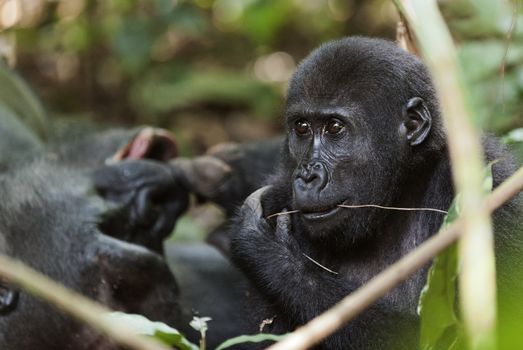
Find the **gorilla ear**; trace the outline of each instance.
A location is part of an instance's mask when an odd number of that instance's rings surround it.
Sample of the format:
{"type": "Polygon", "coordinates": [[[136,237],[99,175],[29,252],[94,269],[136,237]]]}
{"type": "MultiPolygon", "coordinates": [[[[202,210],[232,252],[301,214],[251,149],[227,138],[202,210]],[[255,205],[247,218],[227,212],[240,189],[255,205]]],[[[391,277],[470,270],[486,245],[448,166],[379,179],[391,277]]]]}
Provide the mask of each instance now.
{"type": "Polygon", "coordinates": [[[421,144],[426,138],[430,132],[432,121],[431,115],[423,99],[419,97],[414,97],[408,101],[404,110],[404,121],[403,126],[405,127],[407,140],[411,146],[415,146],[421,144]]]}
{"type": "Polygon", "coordinates": [[[17,290],[12,289],[12,287],[0,280],[0,316],[8,314],[16,309],[19,294],[17,290]]]}

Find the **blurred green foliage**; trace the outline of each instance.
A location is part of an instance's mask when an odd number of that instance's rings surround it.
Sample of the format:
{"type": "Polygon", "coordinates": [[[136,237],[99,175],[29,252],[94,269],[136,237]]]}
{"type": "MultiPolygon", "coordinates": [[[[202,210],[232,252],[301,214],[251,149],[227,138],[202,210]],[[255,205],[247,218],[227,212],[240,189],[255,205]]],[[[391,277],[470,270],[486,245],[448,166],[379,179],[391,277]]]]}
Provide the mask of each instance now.
{"type": "MultiPolygon", "coordinates": [[[[280,131],[279,119],[286,83],[296,64],[312,49],[325,41],[348,35],[362,34],[394,38],[397,15],[389,0],[140,0],[71,0],[50,2],[43,0],[11,0],[19,3],[23,11],[5,32],[15,33],[17,68],[43,98],[47,108],[57,114],[69,116],[89,114],[97,120],[128,124],[151,123],[174,130],[180,138],[182,150],[190,154],[198,153],[216,142],[268,137],[280,131]],[[239,122],[248,119],[252,124],[239,122]]],[[[488,130],[503,133],[523,125],[523,25],[514,25],[523,21],[523,7],[510,0],[449,0],[440,2],[445,17],[458,44],[465,73],[472,87],[471,98],[480,114],[478,118],[488,130]]]]}
{"type": "Polygon", "coordinates": [[[485,129],[498,133],[504,133],[523,124],[523,8],[518,1],[471,0],[467,1],[445,1],[442,7],[451,31],[459,46],[459,53],[463,69],[468,81],[471,92],[471,101],[480,115],[476,116],[485,129]]]}
{"type": "Polygon", "coordinates": [[[279,117],[286,83],[296,64],[313,48],[325,41],[350,34],[378,35],[393,38],[396,14],[391,3],[385,0],[192,0],[107,0],[103,1],[71,0],[50,2],[42,0],[20,1],[23,11],[17,23],[7,30],[16,36],[16,67],[42,97],[48,109],[63,116],[90,113],[95,119],[117,123],[151,123],[179,131],[183,150],[189,153],[200,152],[213,143],[230,140],[240,141],[270,136],[280,131],[279,117]],[[186,121],[202,115],[209,126],[205,132],[200,124],[186,121]],[[252,119],[256,124],[237,127],[239,119],[252,119]]]}
{"type": "MultiPolygon", "coordinates": [[[[17,24],[7,30],[16,34],[17,67],[42,96],[49,109],[61,115],[90,114],[97,119],[118,123],[151,123],[181,132],[182,150],[196,154],[213,143],[229,140],[242,141],[252,138],[263,138],[278,132],[280,111],[286,83],[296,64],[313,48],[325,41],[347,35],[362,34],[393,38],[397,15],[389,0],[306,0],[111,0],[103,1],[73,0],[50,2],[42,0],[31,0],[32,7],[25,6],[17,24]],[[238,118],[257,119],[256,130],[230,130],[238,118]],[[202,132],[201,126],[185,121],[205,114],[207,124],[213,124],[208,133],[202,132]]],[[[513,2],[493,0],[441,1],[442,10],[460,47],[460,54],[466,74],[473,87],[472,97],[480,112],[479,118],[489,130],[501,133],[523,124],[521,101],[523,97],[523,28],[512,25],[515,18],[523,17],[521,8],[515,12],[513,2]]]]}

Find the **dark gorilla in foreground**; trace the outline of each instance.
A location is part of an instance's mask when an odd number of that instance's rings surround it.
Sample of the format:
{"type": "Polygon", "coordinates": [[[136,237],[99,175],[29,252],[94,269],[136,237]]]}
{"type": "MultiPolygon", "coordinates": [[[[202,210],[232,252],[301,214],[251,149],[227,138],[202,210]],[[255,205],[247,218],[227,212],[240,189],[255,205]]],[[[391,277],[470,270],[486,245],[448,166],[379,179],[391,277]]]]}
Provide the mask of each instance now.
{"type": "MultiPolygon", "coordinates": [[[[172,230],[175,221],[187,207],[188,193],[164,165],[150,160],[126,160],[113,165],[104,165],[105,159],[112,157],[119,148],[123,150],[140,144],[143,151],[156,149],[155,153],[145,153],[140,156],[161,160],[161,155],[173,156],[173,144],[166,141],[160,130],[153,132],[151,128],[129,131],[100,132],[51,146],[24,142],[32,133],[28,130],[7,127],[0,129],[0,135],[17,142],[2,145],[0,158],[3,165],[0,177],[0,253],[16,258],[55,280],[74,290],[116,310],[145,315],[153,320],[162,321],[188,332],[189,315],[183,315],[179,301],[180,289],[160,253],[162,241],[172,230]]],[[[44,302],[36,299],[0,279],[0,348],[12,350],[31,349],[116,349],[115,345],[95,332],[44,302]]],[[[5,114],[0,114],[1,125],[9,126],[5,114]]]]}
{"type": "MultiPolygon", "coordinates": [[[[323,312],[438,231],[444,216],[435,211],[396,211],[373,208],[346,209],[338,206],[370,204],[395,207],[448,209],[454,196],[447,145],[437,97],[428,70],[418,59],[388,41],[355,37],[329,43],[314,51],[299,67],[290,84],[285,111],[287,134],[279,169],[268,186],[249,197],[241,210],[232,238],[231,251],[233,261],[247,276],[253,287],[247,302],[253,319],[253,332],[265,318],[273,321],[263,329],[269,333],[283,333],[291,331],[323,312]],[[298,211],[293,214],[267,217],[283,211],[298,211]]],[[[418,318],[416,310],[419,295],[426,279],[427,266],[380,300],[343,328],[325,340],[318,349],[413,349],[418,345],[418,318]]],[[[514,199],[495,213],[495,239],[501,288],[511,286],[510,273],[517,270],[508,256],[517,256],[521,265],[522,234],[513,232],[511,224],[521,213],[521,199],[514,199]]],[[[493,166],[494,187],[516,170],[513,159],[494,138],[484,137],[485,161],[499,160],[493,166]]]]}
{"type": "MultiPolygon", "coordinates": [[[[0,233],[0,252],[16,258],[70,288],[117,310],[142,314],[156,321],[163,321],[185,333],[191,341],[198,343],[200,333],[187,326],[194,314],[213,317],[206,341],[211,349],[226,339],[242,333],[242,315],[238,303],[240,290],[233,287],[243,278],[225,259],[210,247],[202,245],[163,244],[177,220],[187,207],[189,188],[199,182],[192,175],[209,174],[207,163],[186,160],[179,164],[167,163],[178,155],[174,136],[163,130],[149,127],[108,129],[92,123],[48,118],[40,102],[23,80],[0,63],[0,84],[9,91],[9,96],[0,96],[0,233]],[[167,265],[175,272],[175,280],[167,265]]],[[[16,350],[29,349],[112,349],[116,347],[82,324],[0,279],[0,349],[16,350]]],[[[243,187],[244,173],[231,177],[243,187]]],[[[245,187],[242,199],[253,190],[245,187]]],[[[222,182],[223,172],[218,171],[217,181],[222,182]]],[[[223,166],[211,166],[211,170],[224,170],[223,166]]],[[[234,173],[229,166],[225,166],[229,177],[234,173]]],[[[220,192],[230,192],[231,186],[226,186],[220,192]]]]}
{"type": "MultiPolygon", "coordinates": [[[[106,205],[102,199],[91,198],[87,201],[85,196],[87,183],[77,172],[43,162],[37,162],[21,168],[9,176],[0,178],[0,252],[20,260],[48,276],[81,293],[114,309],[139,314],[177,326],[183,326],[178,299],[179,289],[168,267],[160,256],[143,247],[116,239],[100,232],[98,225],[106,205]]],[[[0,348],[9,350],[34,349],[113,349],[112,345],[89,328],[40,301],[0,280],[0,348]]]]}
{"type": "MultiPolygon", "coordinates": [[[[16,258],[64,285],[113,309],[144,315],[152,320],[164,322],[178,329],[194,342],[198,343],[199,333],[188,327],[194,313],[214,318],[207,339],[210,348],[241,332],[241,309],[236,305],[240,294],[230,290],[241,278],[228,262],[210,247],[177,245],[166,247],[166,261],[162,256],[164,239],[172,232],[173,226],[188,204],[188,190],[181,182],[180,168],[164,162],[176,155],[175,145],[162,130],[147,128],[135,130],[113,130],[78,136],[47,147],[36,142],[23,142],[33,135],[28,129],[21,134],[6,123],[0,112],[0,141],[4,135],[15,143],[1,143],[0,152],[0,253],[16,258]],[[107,158],[113,163],[105,165],[107,158]],[[169,268],[175,271],[176,280],[169,268]]],[[[83,324],[0,279],[0,349],[16,350],[29,349],[57,349],[114,350],[116,346],[83,324]]]]}

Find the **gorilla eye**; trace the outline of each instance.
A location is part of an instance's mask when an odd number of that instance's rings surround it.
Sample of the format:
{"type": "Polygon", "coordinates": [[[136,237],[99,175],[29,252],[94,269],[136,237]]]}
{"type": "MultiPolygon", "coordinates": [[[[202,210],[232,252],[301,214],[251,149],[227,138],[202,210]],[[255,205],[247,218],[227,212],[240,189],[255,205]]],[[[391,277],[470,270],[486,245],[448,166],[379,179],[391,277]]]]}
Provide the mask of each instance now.
{"type": "Polygon", "coordinates": [[[296,121],[294,128],[295,132],[300,135],[305,135],[309,133],[310,131],[310,124],[306,121],[301,119],[301,120],[296,121]]]}
{"type": "Polygon", "coordinates": [[[337,120],[330,120],[326,126],[325,131],[329,134],[337,134],[341,132],[344,128],[345,127],[344,124],[337,120]]]}

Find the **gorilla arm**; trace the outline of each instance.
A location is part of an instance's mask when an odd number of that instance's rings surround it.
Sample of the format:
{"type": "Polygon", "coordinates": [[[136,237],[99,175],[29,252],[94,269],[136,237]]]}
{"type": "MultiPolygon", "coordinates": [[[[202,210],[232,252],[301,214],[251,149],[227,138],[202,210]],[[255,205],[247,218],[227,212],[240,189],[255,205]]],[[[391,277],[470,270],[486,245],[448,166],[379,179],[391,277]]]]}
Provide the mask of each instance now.
{"type": "MultiPolygon", "coordinates": [[[[268,332],[277,333],[288,332],[305,323],[329,308],[358,287],[357,285],[349,280],[349,276],[329,270],[310,260],[292,235],[290,215],[278,215],[275,229],[262,216],[261,196],[271,194],[269,185],[257,191],[247,198],[238,215],[240,221],[236,227],[231,246],[234,263],[242,270],[254,287],[254,291],[262,294],[267,303],[257,312],[253,312],[259,319],[253,321],[261,323],[262,319],[275,316],[273,324],[265,328],[268,332]]],[[[416,316],[397,312],[387,300],[381,300],[360,317],[358,322],[345,327],[326,340],[325,345],[333,349],[357,349],[362,346],[355,341],[373,336],[375,346],[392,346],[389,339],[380,336],[376,329],[388,329],[392,332],[403,332],[416,322],[416,316]],[[356,335],[353,340],[351,335],[356,335]]],[[[407,336],[398,341],[412,341],[416,336],[407,336]]],[[[396,338],[393,346],[407,346],[407,344],[399,344],[396,338]]],[[[415,326],[409,328],[415,331],[415,326]]]]}

